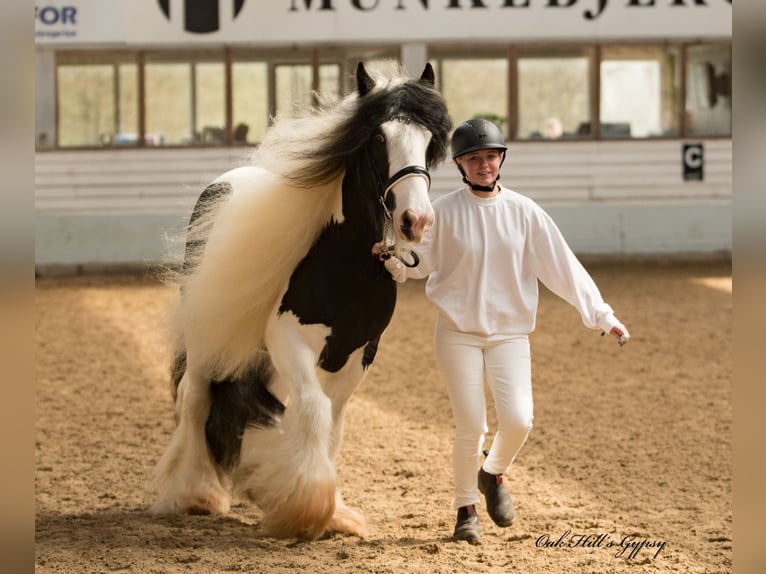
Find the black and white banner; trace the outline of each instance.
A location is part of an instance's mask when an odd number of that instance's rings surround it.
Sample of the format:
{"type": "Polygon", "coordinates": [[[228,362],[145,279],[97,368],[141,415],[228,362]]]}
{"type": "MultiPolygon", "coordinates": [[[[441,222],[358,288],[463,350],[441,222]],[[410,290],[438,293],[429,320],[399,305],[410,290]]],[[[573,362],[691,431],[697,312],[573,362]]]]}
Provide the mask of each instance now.
{"type": "Polygon", "coordinates": [[[536,40],[663,39],[672,38],[731,39],[732,0],[35,0],[36,43],[188,44],[192,43],[289,45],[301,42],[449,42],[472,41],[518,42],[536,40]]]}

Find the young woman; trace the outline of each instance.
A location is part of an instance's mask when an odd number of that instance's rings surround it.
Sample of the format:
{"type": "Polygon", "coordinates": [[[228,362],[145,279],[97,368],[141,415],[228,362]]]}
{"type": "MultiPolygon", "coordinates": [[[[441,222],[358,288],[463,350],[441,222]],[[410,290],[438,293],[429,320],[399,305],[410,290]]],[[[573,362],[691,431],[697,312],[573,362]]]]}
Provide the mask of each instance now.
{"type": "Polygon", "coordinates": [[[503,135],[494,123],[481,119],[472,119],[455,128],[451,141],[452,156],[463,178],[464,186],[434,201],[435,224],[417,250],[421,264],[410,269],[394,256],[386,261],[386,266],[396,281],[426,277],[426,295],[438,310],[435,333],[435,348],[441,374],[446,384],[455,422],[453,454],[454,504],[458,516],[452,539],[476,541],[480,536],[476,506],[480,501],[477,489],[485,496],[488,514],[499,527],[511,526],[514,518],[513,503],[503,483],[503,474],[508,470],[532,428],[533,412],[529,334],[534,330],[538,303],[538,280],[578,310],[586,327],[609,333],[623,346],[630,338],[627,328],[616,318],[611,307],[605,303],[595,283],[571,251],[553,220],[534,201],[498,184],[499,174],[507,149],[503,135]],[[484,388],[485,380],[494,397],[498,428],[484,462],[480,466],[481,450],[488,429],[484,388]]]}

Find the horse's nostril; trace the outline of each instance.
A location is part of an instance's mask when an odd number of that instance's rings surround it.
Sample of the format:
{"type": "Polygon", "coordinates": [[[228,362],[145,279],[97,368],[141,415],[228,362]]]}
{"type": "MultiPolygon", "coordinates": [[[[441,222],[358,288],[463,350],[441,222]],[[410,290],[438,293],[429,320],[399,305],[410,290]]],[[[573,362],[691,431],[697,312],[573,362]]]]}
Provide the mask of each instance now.
{"type": "Polygon", "coordinates": [[[411,212],[409,210],[403,214],[400,229],[405,238],[410,241],[414,240],[414,228],[416,221],[411,212]]]}

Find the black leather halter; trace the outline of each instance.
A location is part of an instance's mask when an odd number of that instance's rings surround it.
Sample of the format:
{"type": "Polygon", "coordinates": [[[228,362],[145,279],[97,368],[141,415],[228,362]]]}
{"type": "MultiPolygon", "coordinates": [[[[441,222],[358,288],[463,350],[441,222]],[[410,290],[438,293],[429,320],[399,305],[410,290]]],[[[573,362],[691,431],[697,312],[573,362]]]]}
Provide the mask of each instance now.
{"type": "MultiPolygon", "coordinates": [[[[404,179],[412,177],[420,177],[426,180],[428,189],[430,190],[431,178],[427,169],[421,166],[413,165],[408,165],[398,171],[392,176],[387,181],[383,192],[379,199],[384,212],[384,219],[383,240],[379,243],[383,246],[381,250],[376,253],[380,260],[385,260],[396,254],[396,250],[393,243],[388,243],[388,234],[389,226],[392,225],[392,213],[386,204],[388,192],[404,179]]],[[[420,261],[418,256],[414,251],[410,250],[411,261],[400,259],[405,266],[410,267],[416,267],[420,261]]]]}
{"type": "MultiPolygon", "coordinates": [[[[393,242],[389,242],[388,237],[389,225],[393,233],[392,224],[393,214],[386,204],[388,193],[403,180],[413,177],[419,177],[425,179],[427,186],[427,190],[430,190],[431,182],[431,178],[428,171],[425,167],[417,165],[407,165],[389,177],[384,186],[382,193],[379,197],[384,214],[384,218],[383,239],[379,242],[380,250],[376,250],[376,254],[380,260],[385,260],[396,254],[396,249],[393,242]]],[[[416,267],[419,263],[419,257],[414,251],[410,250],[412,261],[408,261],[401,259],[403,264],[409,267],[416,267]]],[[[387,119],[394,120],[408,124],[413,120],[404,115],[394,115],[387,119]]],[[[373,169],[381,182],[383,181],[373,163],[373,169]]]]}

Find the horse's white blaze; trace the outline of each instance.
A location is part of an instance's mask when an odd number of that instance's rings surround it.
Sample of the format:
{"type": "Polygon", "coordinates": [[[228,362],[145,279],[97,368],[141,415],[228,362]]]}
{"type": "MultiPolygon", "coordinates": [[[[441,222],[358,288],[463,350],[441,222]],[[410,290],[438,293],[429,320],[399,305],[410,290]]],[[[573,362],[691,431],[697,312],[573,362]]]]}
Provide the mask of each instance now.
{"type": "MultiPolygon", "coordinates": [[[[433,224],[434,214],[428,194],[428,181],[423,177],[414,176],[401,179],[389,193],[393,193],[397,201],[393,215],[393,226],[398,238],[407,241],[419,242],[424,232],[433,224]],[[411,219],[413,239],[406,237],[402,232],[402,226],[405,214],[411,219]]],[[[406,166],[415,166],[426,167],[426,151],[431,139],[431,133],[425,128],[415,123],[396,120],[391,120],[381,125],[386,138],[389,161],[389,178],[406,166]]]]}

